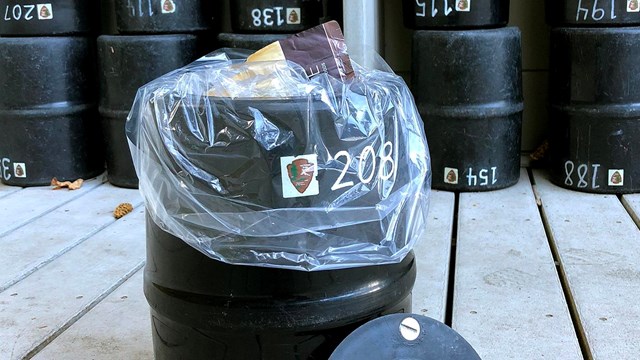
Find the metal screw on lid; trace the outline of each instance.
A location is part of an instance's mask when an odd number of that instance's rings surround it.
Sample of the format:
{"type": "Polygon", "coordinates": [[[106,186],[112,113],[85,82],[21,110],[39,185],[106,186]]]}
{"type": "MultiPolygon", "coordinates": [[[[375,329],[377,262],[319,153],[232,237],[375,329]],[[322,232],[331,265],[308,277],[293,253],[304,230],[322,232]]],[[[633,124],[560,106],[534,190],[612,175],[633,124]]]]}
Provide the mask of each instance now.
{"type": "Polygon", "coordinates": [[[413,341],[417,339],[420,335],[421,330],[420,325],[417,320],[411,317],[407,317],[401,322],[400,327],[400,332],[404,339],[409,341],[413,341]]]}

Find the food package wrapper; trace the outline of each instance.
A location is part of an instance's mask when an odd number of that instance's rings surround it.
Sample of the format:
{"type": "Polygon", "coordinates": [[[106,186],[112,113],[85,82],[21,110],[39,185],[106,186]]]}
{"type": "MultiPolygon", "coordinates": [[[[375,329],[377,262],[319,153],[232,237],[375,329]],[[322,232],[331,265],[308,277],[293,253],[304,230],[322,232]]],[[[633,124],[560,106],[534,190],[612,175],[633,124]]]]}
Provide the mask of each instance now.
{"type": "Polygon", "coordinates": [[[126,124],[126,132],[148,215],[159,226],[214,259],[232,264],[314,271],[399,263],[425,233],[431,181],[430,159],[422,122],[408,87],[378,55],[375,66],[364,68],[352,61],[354,75],[345,81],[323,72],[310,77],[300,65],[286,60],[246,62],[249,52],[222,48],[185,67],[164,75],[139,89],[126,124]]]}

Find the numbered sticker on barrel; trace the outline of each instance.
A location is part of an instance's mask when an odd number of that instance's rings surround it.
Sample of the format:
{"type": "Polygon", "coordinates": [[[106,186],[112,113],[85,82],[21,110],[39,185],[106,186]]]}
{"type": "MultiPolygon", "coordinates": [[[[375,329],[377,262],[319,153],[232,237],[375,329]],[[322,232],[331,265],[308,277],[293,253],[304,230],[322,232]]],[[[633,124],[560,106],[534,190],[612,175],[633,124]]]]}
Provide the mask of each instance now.
{"type": "Polygon", "coordinates": [[[439,15],[447,16],[451,15],[454,11],[459,12],[471,12],[471,0],[416,0],[416,17],[431,17],[433,18],[439,15]]]}
{"type": "Polygon", "coordinates": [[[297,25],[301,24],[302,14],[301,8],[269,7],[271,8],[255,8],[251,11],[252,23],[254,27],[280,27],[285,25],[297,25]]]}
{"type": "Polygon", "coordinates": [[[52,20],[54,17],[53,7],[51,3],[41,3],[39,4],[28,4],[6,5],[4,13],[3,21],[17,21],[48,20],[52,20]]]}
{"type": "Polygon", "coordinates": [[[0,175],[6,182],[14,177],[17,178],[27,178],[27,165],[23,162],[12,162],[12,160],[8,158],[0,158],[0,175]]]}
{"type": "Polygon", "coordinates": [[[618,13],[616,13],[616,1],[626,1],[626,13],[639,13],[640,11],[639,0],[577,0],[576,12],[576,16],[575,18],[576,22],[587,21],[595,21],[595,22],[616,20],[618,17],[618,13]]]}
{"type": "Polygon", "coordinates": [[[620,168],[606,169],[602,169],[602,165],[598,163],[590,164],[576,162],[569,160],[564,164],[565,176],[564,184],[567,186],[582,189],[589,189],[594,190],[598,189],[602,186],[617,187],[621,187],[625,186],[625,170],[620,168]],[[606,175],[606,179],[602,178],[606,175]]]}

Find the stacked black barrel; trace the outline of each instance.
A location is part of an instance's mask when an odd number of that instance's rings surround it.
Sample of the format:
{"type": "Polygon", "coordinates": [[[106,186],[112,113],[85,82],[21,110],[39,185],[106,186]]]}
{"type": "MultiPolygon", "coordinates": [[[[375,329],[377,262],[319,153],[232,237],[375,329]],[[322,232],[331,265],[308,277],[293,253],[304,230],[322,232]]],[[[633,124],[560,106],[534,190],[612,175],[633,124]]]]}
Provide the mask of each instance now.
{"type": "Polygon", "coordinates": [[[427,0],[423,1],[403,0],[404,25],[415,30],[413,41],[412,74],[412,89],[423,120],[432,158],[432,188],[451,191],[484,191],[505,188],[515,184],[519,180],[521,135],[523,104],[521,69],[521,35],[517,28],[507,26],[510,0],[427,0]]]}
{"type": "Polygon", "coordinates": [[[230,4],[230,16],[232,33],[221,33],[218,38],[221,47],[237,48],[254,50],[258,50],[271,43],[291,35],[318,25],[327,20],[341,18],[342,1],[338,0],[232,0],[230,4]]]}
{"type": "Polygon", "coordinates": [[[552,181],[560,186],[575,190],[596,193],[630,193],[640,191],[640,76],[636,70],[640,56],[640,8],[637,0],[554,0],[547,2],[547,21],[552,25],[550,69],[550,119],[552,124],[551,151],[551,165],[552,181]]]}
{"type": "MultiPolygon", "coordinates": [[[[200,55],[200,39],[205,38],[214,27],[215,2],[204,0],[190,0],[186,1],[170,0],[155,1],[139,0],[115,0],[107,2],[115,15],[116,35],[103,35],[98,38],[98,50],[100,70],[100,112],[106,145],[107,174],[109,182],[117,186],[134,188],[138,186],[138,181],[130,154],[125,134],[125,123],[138,88],[150,81],[166,73],[190,63],[200,55]]],[[[213,48],[213,39],[205,39],[210,42],[213,48]]]]}
{"type": "Polygon", "coordinates": [[[2,2],[0,24],[0,111],[0,175],[3,183],[18,186],[48,185],[55,176],[60,180],[72,180],[97,176],[104,171],[102,150],[96,102],[97,98],[95,75],[95,27],[97,16],[97,8],[93,1],[77,0],[52,0],[46,3],[33,0],[10,0],[2,2]]]}

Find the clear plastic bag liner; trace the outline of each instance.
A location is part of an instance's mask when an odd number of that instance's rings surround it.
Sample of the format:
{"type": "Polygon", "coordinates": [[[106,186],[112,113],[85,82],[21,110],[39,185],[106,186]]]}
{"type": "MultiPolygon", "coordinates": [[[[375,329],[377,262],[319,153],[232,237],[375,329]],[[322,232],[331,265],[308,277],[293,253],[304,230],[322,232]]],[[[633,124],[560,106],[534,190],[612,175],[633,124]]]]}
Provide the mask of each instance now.
{"type": "MultiPolygon", "coordinates": [[[[313,271],[395,263],[402,261],[425,231],[431,183],[430,158],[421,120],[411,94],[404,81],[392,72],[362,68],[354,63],[357,78],[344,83],[323,73],[308,80],[303,68],[286,61],[245,63],[246,53],[223,49],[155,80],[139,89],[126,125],[127,136],[148,215],[159,226],[210,257],[227,263],[313,271]]],[[[381,66],[388,68],[380,58],[381,66]]]]}

